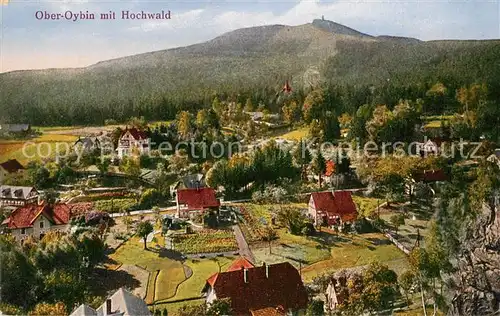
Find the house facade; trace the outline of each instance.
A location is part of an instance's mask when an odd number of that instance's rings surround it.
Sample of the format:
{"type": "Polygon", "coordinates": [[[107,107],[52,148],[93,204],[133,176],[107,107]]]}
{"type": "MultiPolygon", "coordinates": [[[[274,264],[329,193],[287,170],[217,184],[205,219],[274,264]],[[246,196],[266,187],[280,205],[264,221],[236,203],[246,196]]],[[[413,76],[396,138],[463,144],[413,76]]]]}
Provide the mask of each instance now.
{"type": "Polygon", "coordinates": [[[330,226],[335,225],[341,225],[345,223],[353,222],[357,217],[357,213],[356,206],[352,198],[351,192],[347,191],[338,191],[332,192],[328,191],[326,192],[316,192],[311,194],[308,206],[308,215],[311,220],[313,220],[316,226],[322,225],[326,225],[330,226]]]}
{"type": "Polygon", "coordinates": [[[239,259],[231,265],[227,271],[214,274],[207,281],[202,291],[205,295],[207,306],[218,299],[230,298],[233,315],[302,315],[305,311],[308,301],[308,297],[299,272],[288,262],[269,265],[255,266],[246,259],[239,259]]]}
{"type": "Polygon", "coordinates": [[[70,226],[71,210],[69,206],[65,204],[59,203],[52,205],[45,203],[40,204],[32,203],[21,207],[12,212],[10,216],[2,222],[2,226],[6,227],[15,238],[20,241],[29,236],[30,236],[40,239],[49,231],[55,230],[66,231],[70,226]]]}
{"type": "Polygon", "coordinates": [[[13,175],[18,174],[24,172],[25,168],[15,159],[11,159],[1,163],[0,164],[0,184],[4,183],[5,179],[10,175],[13,175]]]}
{"type": "Polygon", "coordinates": [[[175,215],[179,218],[192,218],[196,214],[202,213],[208,210],[213,210],[218,211],[221,202],[217,199],[216,194],[214,189],[205,187],[206,188],[200,188],[178,189],[175,194],[176,200],[177,214],[175,215]]]}
{"type": "Polygon", "coordinates": [[[39,192],[33,187],[28,187],[14,186],[0,185],[0,206],[13,206],[17,207],[32,203],[36,203],[38,200],[39,192]]]}
{"type": "Polygon", "coordinates": [[[117,154],[120,159],[124,157],[130,156],[136,154],[148,154],[150,151],[150,141],[145,132],[141,131],[136,128],[126,128],[122,133],[118,141],[117,154]]]}

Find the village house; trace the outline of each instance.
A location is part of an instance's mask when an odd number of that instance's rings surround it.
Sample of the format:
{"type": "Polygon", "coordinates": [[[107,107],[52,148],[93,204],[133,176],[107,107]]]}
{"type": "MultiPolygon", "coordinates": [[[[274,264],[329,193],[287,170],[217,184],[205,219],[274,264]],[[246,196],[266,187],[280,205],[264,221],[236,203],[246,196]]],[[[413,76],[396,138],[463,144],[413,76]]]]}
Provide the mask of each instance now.
{"type": "Polygon", "coordinates": [[[29,134],[31,131],[31,125],[29,124],[0,124],[0,135],[13,134],[29,134]]]}
{"type": "Polygon", "coordinates": [[[203,188],[207,185],[205,185],[204,175],[199,173],[197,174],[192,174],[185,176],[180,179],[180,181],[175,182],[170,188],[170,192],[172,196],[173,196],[178,189],[188,189],[203,188]]]}
{"type": "Polygon", "coordinates": [[[500,168],[500,149],[495,149],[494,153],[487,157],[487,161],[488,161],[495,164],[500,168]]]}
{"type": "Polygon", "coordinates": [[[121,134],[118,142],[117,153],[119,158],[122,159],[125,157],[135,154],[148,154],[150,151],[150,141],[145,132],[141,131],[136,128],[126,128],[121,134]]]}
{"type": "Polygon", "coordinates": [[[147,316],[151,315],[147,305],[142,299],[126,290],[123,287],[119,289],[104,302],[99,308],[95,309],[86,304],[82,304],[71,313],[70,316],[139,316],[147,316]]]}
{"type": "Polygon", "coordinates": [[[328,191],[326,192],[316,192],[311,194],[308,207],[308,214],[317,226],[325,224],[329,226],[338,225],[345,223],[353,222],[357,217],[357,213],[356,206],[352,198],[351,192],[347,191],[338,191],[332,192],[328,191]]]}
{"type": "Polygon", "coordinates": [[[33,187],[11,186],[4,185],[0,185],[0,207],[11,206],[17,206],[15,207],[23,206],[27,204],[33,203],[37,202],[39,194],[37,190],[33,187]]]}
{"type": "Polygon", "coordinates": [[[82,148],[84,153],[92,152],[96,150],[100,150],[101,148],[101,144],[99,138],[95,137],[89,137],[81,138],[79,137],[77,141],[74,143],[74,147],[78,147],[82,148]]]}
{"type": "Polygon", "coordinates": [[[177,213],[177,218],[192,218],[195,214],[199,214],[205,211],[210,210],[218,211],[220,206],[220,202],[216,196],[215,189],[206,187],[204,188],[198,188],[178,189],[175,195],[176,199],[177,213]]]}
{"type": "Polygon", "coordinates": [[[433,138],[435,139],[429,139],[426,141],[419,143],[416,144],[416,152],[422,156],[435,155],[439,155],[441,152],[443,142],[442,140],[438,138],[433,138]]]}
{"type": "Polygon", "coordinates": [[[243,258],[239,258],[224,272],[220,272],[213,275],[208,279],[202,291],[206,298],[207,305],[210,305],[214,300],[226,298],[231,298],[231,308],[235,316],[246,315],[258,316],[271,315],[297,315],[304,312],[307,306],[308,300],[308,296],[300,275],[296,268],[292,266],[289,262],[267,265],[265,263],[261,266],[255,266],[249,261],[243,258]]]}
{"type": "Polygon", "coordinates": [[[48,231],[55,230],[64,231],[70,228],[71,211],[69,206],[65,204],[59,203],[52,205],[45,203],[31,203],[23,206],[13,211],[8,218],[3,221],[2,225],[9,229],[11,233],[16,239],[20,241],[29,236],[41,239],[48,231]]]}
{"type": "Polygon", "coordinates": [[[15,159],[11,159],[1,163],[0,164],[0,184],[4,183],[5,180],[8,176],[18,174],[24,171],[26,169],[15,159]]]}

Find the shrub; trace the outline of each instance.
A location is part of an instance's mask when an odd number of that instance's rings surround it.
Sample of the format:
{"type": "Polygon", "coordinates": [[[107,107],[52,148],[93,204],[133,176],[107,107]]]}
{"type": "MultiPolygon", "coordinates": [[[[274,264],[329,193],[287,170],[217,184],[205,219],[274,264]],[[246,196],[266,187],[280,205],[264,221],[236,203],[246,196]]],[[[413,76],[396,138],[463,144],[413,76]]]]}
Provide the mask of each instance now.
{"type": "Polygon", "coordinates": [[[310,236],[315,235],[316,231],[313,224],[311,223],[305,223],[302,229],[302,234],[306,236],[310,236]]]}
{"type": "Polygon", "coordinates": [[[373,226],[373,224],[364,217],[359,218],[354,224],[354,227],[357,233],[370,233],[375,231],[375,229],[373,226]]]}

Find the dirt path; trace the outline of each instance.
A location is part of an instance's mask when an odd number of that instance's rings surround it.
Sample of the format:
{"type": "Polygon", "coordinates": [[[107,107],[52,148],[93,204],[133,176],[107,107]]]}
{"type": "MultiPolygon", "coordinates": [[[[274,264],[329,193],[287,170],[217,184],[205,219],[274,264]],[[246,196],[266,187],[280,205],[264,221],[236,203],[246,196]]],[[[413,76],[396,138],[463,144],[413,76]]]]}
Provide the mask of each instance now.
{"type": "Polygon", "coordinates": [[[240,255],[245,257],[253,263],[255,264],[255,259],[243,234],[239,226],[237,225],[233,225],[232,227],[234,232],[239,249],[239,251],[240,255]]]}

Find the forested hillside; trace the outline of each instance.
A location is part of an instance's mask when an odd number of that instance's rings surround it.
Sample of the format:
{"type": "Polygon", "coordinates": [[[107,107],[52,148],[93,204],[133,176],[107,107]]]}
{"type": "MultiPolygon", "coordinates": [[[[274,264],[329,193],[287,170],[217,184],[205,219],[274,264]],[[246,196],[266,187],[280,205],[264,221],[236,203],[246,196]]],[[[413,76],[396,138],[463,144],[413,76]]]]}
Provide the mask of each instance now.
{"type": "Polygon", "coordinates": [[[294,97],[300,104],[310,88],[305,84],[304,75],[309,69],[317,69],[321,74],[322,83],[328,86],[341,101],[338,105],[344,111],[352,113],[361,105],[375,99],[393,106],[398,99],[424,97],[427,90],[438,80],[446,85],[450,94],[462,85],[477,82],[487,84],[491,93],[496,93],[500,75],[500,41],[445,41],[423,42],[413,39],[386,36],[373,37],[329,21],[316,20],[312,23],[294,27],[279,25],[255,27],[233,31],[205,43],[174,49],[143,54],[102,62],[85,68],[18,71],[0,74],[1,107],[0,122],[27,122],[39,125],[101,124],[107,119],[123,121],[132,116],[143,116],[149,120],[172,119],[180,109],[190,110],[210,105],[215,95],[222,99],[232,99],[243,104],[248,97],[256,104],[262,103],[271,110],[279,110],[275,95],[285,80],[290,79],[295,92],[294,97]]]}

